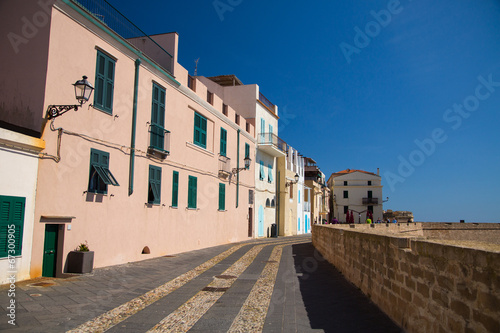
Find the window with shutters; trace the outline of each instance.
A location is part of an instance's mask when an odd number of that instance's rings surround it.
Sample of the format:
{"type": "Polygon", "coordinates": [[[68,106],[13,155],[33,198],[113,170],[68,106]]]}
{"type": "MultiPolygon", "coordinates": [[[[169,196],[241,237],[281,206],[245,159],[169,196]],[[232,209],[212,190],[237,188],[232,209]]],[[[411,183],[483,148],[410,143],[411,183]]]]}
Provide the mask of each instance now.
{"type": "Polygon", "coordinates": [[[4,258],[9,256],[20,256],[22,252],[22,246],[24,223],[25,202],[25,198],[23,197],[0,196],[0,258],[4,258]]]}
{"type": "Polygon", "coordinates": [[[197,178],[192,176],[189,176],[188,187],[188,208],[192,209],[196,209],[197,207],[197,178]]]}
{"type": "Polygon", "coordinates": [[[174,207],[178,207],[178,192],[179,178],[179,174],[177,171],[173,171],[172,193],[172,202],[171,206],[174,207]]]}
{"type": "Polygon", "coordinates": [[[268,164],[268,182],[271,183],[273,182],[273,168],[272,164],[268,164]]]}
{"type": "Polygon", "coordinates": [[[264,165],[263,161],[260,161],[260,167],[259,178],[262,182],[264,180],[265,176],[264,165]]]}
{"type": "Polygon", "coordinates": [[[223,128],[221,128],[220,135],[220,155],[222,156],[226,156],[227,146],[227,131],[223,128]]]}
{"type": "Polygon", "coordinates": [[[107,185],[119,186],[118,182],[109,169],[109,153],[105,152],[95,149],[91,149],[89,183],[88,188],[88,192],[95,193],[103,194],[107,194],[107,185]]]}
{"type": "Polygon", "coordinates": [[[97,51],[96,69],[95,84],[94,99],[93,106],[112,115],[113,99],[114,85],[115,63],[116,61],[101,51],[97,51]]]}
{"type": "Polygon", "coordinates": [[[148,204],[161,204],[161,178],[162,170],[160,167],[149,165],[149,171],[148,194],[148,204]]]}
{"type": "Polygon", "coordinates": [[[348,198],[348,191],[343,191],[343,198],[348,198]]]}
{"type": "Polygon", "coordinates": [[[206,149],[207,141],[207,118],[206,118],[198,113],[195,112],[194,127],[194,136],[193,143],[201,147],[206,149]]]}
{"type": "Polygon", "coordinates": [[[165,110],[166,90],[162,87],[155,83],[153,83],[152,94],[152,108],[151,113],[150,136],[150,148],[163,152],[164,151],[168,151],[169,147],[166,147],[165,142],[165,138],[169,131],[165,130],[165,110]]]}
{"type": "MultiPolygon", "coordinates": [[[[245,158],[250,158],[250,145],[247,143],[245,143],[245,158]]],[[[249,169],[250,166],[249,165],[244,167],[247,169],[249,169]]]]}
{"type": "Polygon", "coordinates": [[[219,183],[219,211],[225,211],[225,184],[221,183],[219,183]]]}

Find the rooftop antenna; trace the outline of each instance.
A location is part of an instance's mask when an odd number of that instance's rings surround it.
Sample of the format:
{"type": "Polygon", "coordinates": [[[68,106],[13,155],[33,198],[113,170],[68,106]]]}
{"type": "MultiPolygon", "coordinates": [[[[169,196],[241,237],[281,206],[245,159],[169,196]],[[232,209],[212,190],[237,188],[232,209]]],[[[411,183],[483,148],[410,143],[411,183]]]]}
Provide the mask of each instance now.
{"type": "Polygon", "coordinates": [[[197,70],[198,64],[200,58],[199,58],[195,60],[195,66],[194,75],[196,78],[197,74],[197,70]]]}

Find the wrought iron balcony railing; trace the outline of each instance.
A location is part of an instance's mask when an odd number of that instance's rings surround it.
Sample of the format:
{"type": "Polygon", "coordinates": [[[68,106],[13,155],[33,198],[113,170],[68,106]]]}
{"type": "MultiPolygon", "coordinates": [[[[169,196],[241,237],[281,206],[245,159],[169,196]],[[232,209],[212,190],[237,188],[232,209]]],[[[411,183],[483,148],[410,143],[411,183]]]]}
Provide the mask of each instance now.
{"type": "Polygon", "coordinates": [[[158,125],[154,124],[150,124],[149,130],[150,136],[150,141],[149,150],[155,151],[161,154],[166,155],[164,157],[169,154],[170,146],[170,132],[162,127],[158,125]]]}
{"type": "Polygon", "coordinates": [[[260,133],[258,136],[258,144],[263,144],[261,145],[270,144],[274,146],[281,151],[285,153],[286,153],[287,149],[287,145],[286,142],[273,133],[260,133]]]}
{"type": "Polygon", "coordinates": [[[362,198],[362,204],[367,205],[378,204],[378,198],[362,198]]]}
{"type": "Polygon", "coordinates": [[[154,60],[167,71],[172,74],[173,60],[172,62],[173,56],[145,33],[114,7],[107,0],[71,0],[86,10],[99,21],[120,36],[125,39],[139,50],[143,51],[147,55],[156,55],[161,54],[161,57],[154,57],[154,60]],[[148,52],[144,51],[145,39],[147,43],[148,52]]]}

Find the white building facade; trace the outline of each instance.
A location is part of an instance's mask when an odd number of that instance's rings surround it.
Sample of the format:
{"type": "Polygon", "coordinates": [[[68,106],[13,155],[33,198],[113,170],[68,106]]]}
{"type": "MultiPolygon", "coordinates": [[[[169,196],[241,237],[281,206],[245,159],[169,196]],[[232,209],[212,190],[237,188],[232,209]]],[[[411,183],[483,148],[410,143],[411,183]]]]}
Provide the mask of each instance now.
{"type": "Polygon", "coordinates": [[[383,203],[381,178],[377,170],[377,174],[361,170],[355,170],[347,169],[331,175],[328,181],[328,186],[332,191],[334,196],[333,199],[334,217],[338,219],[341,223],[345,223],[347,213],[353,213],[354,223],[365,223],[367,218],[368,211],[372,212],[374,221],[383,220],[383,203]]]}

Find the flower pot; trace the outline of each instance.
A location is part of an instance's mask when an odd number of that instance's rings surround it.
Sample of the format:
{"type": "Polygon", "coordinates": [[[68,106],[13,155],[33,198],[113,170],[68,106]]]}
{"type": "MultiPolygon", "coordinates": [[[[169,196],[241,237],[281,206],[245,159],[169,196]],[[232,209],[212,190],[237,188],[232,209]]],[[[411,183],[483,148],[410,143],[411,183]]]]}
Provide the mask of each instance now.
{"type": "Polygon", "coordinates": [[[87,273],[91,273],[93,269],[94,251],[88,251],[84,252],[78,251],[72,251],[68,254],[67,263],[67,273],[78,273],[82,274],[87,273]]]}

